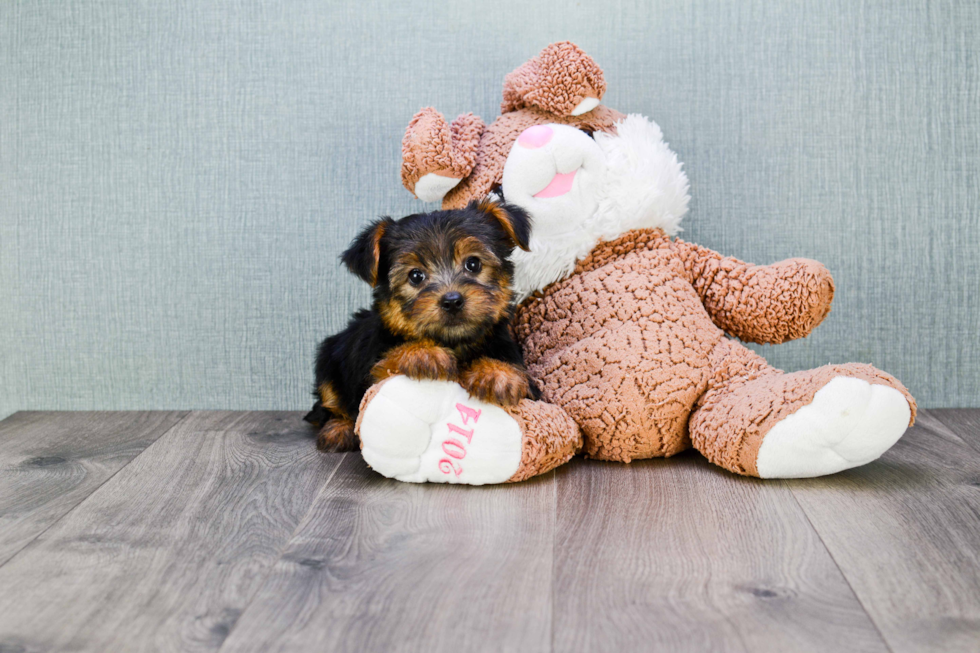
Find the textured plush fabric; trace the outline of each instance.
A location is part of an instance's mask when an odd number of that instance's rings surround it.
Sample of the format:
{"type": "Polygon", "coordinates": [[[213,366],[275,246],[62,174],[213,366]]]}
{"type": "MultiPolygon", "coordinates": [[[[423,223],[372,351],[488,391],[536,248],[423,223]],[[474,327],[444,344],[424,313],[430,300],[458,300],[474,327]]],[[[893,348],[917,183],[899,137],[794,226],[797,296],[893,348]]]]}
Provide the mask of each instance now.
{"type": "Polygon", "coordinates": [[[465,177],[472,171],[476,161],[477,146],[485,127],[483,121],[471,113],[461,115],[450,124],[434,109],[429,107],[416,114],[408,126],[402,145],[402,183],[409,189],[413,188],[418,179],[429,173],[455,178],[465,177]]]}
{"type": "Polygon", "coordinates": [[[976,406],[980,400],[980,209],[980,47],[980,2],[673,1],[582,3],[546,1],[265,2],[10,0],[0,3],[0,417],[19,409],[116,409],[159,408],[308,409],[316,344],[368,301],[368,288],[341,269],[336,257],[361,226],[383,212],[397,216],[429,208],[406,192],[399,181],[400,142],[412,114],[429,105],[449,118],[471,112],[490,122],[499,113],[504,76],[549,43],[569,38],[601,65],[608,87],[603,104],[654,118],[689,175],[692,199],[682,238],[747,261],[768,262],[798,256],[820,260],[832,272],[836,287],[833,311],[810,337],[773,348],[751,345],[775,366],[792,372],[842,360],[870,363],[901,378],[923,406],[976,406]]]}
{"type": "Polygon", "coordinates": [[[762,344],[779,344],[808,336],[825,318],[830,311],[834,292],[833,278],[823,264],[809,259],[789,259],[769,265],[751,265],[679,239],[674,244],[674,249],[684,262],[686,272],[713,322],[724,331],[744,341],[762,344]]]}
{"type": "Polygon", "coordinates": [[[522,343],[529,372],[540,383],[545,399],[563,407],[582,429],[585,440],[585,453],[594,458],[622,461],[672,455],[688,447],[687,420],[695,403],[705,389],[710,353],[723,336],[705,311],[667,237],[659,232],[632,232],[614,241],[600,244],[567,279],[555,283],[524,302],[519,310],[515,330],[522,343]]]}
{"type": "Polygon", "coordinates": [[[506,409],[519,426],[524,436],[523,441],[521,463],[509,482],[519,482],[551,470],[565,463],[582,450],[582,436],[579,428],[566,412],[557,406],[543,402],[524,400],[517,407],[506,409]]]}
{"type": "Polygon", "coordinates": [[[868,365],[838,365],[787,375],[768,366],[762,358],[725,336],[720,324],[730,333],[754,334],[760,342],[781,342],[788,332],[802,338],[827,315],[833,290],[830,276],[818,262],[799,259],[766,266],[754,266],[669,238],[658,230],[637,230],[597,246],[567,279],[554,283],[524,302],[519,308],[515,330],[524,347],[527,367],[542,387],[545,399],[562,407],[583,430],[585,453],[594,458],[620,461],[673,455],[693,444],[713,462],[735,473],[757,475],[755,461],[764,434],[778,421],[811,401],[815,392],[836,376],[849,376],[899,389],[910,402],[914,420],[915,401],[895,378],[868,365]],[[734,310],[730,297],[738,297],[752,308],[743,312],[734,310]]]}
{"type": "Polygon", "coordinates": [[[536,107],[552,114],[570,115],[580,102],[588,98],[602,99],[606,89],[604,76],[598,65],[577,46],[569,42],[562,42],[546,46],[540,54],[507,75],[504,80],[503,99],[501,106],[501,114],[528,106],[536,107]]]}

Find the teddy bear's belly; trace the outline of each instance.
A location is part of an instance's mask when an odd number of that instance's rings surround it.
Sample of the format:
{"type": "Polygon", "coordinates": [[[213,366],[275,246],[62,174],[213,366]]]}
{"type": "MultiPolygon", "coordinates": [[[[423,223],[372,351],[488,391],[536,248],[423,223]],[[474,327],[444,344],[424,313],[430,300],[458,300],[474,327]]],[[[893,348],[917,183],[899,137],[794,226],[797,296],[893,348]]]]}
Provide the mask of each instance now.
{"type": "Polygon", "coordinates": [[[582,429],[585,439],[585,453],[595,458],[621,461],[672,455],[690,446],[687,430],[688,417],[706,387],[709,370],[709,354],[724,335],[711,321],[693,287],[669,265],[643,269],[642,274],[623,266],[610,265],[569,278],[552,291],[537,308],[541,320],[533,320],[538,327],[521,334],[530,373],[540,382],[546,399],[563,407],[582,429]]]}

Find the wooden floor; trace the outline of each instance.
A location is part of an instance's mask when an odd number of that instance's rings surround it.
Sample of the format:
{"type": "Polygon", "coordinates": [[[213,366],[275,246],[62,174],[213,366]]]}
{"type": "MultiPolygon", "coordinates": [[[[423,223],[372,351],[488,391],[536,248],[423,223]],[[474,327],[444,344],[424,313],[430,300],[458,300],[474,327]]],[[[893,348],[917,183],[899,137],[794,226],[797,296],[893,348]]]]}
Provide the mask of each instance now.
{"type": "Polygon", "coordinates": [[[579,460],[529,483],[485,488],[401,484],[373,474],[356,454],[319,454],[299,413],[19,413],[0,423],[0,651],[428,651],[980,651],[980,410],[923,411],[915,428],[877,463],[831,477],[793,482],[741,479],[711,466],[695,453],[626,465],[579,460]]]}

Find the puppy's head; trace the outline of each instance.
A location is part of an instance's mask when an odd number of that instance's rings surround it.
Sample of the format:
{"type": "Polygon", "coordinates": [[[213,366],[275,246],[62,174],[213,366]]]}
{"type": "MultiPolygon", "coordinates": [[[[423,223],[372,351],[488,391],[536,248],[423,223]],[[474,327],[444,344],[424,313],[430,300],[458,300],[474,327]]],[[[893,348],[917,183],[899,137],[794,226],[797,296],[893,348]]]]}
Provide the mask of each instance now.
{"type": "Polygon", "coordinates": [[[513,264],[508,260],[515,246],[527,250],[531,221],[523,210],[515,206],[488,201],[472,203],[463,209],[411,215],[396,221],[384,217],[365,229],[342,256],[343,262],[351,271],[374,287],[376,305],[389,329],[406,338],[428,338],[449,346],[481,339],[507,313],[512,297],[513,264]]]}

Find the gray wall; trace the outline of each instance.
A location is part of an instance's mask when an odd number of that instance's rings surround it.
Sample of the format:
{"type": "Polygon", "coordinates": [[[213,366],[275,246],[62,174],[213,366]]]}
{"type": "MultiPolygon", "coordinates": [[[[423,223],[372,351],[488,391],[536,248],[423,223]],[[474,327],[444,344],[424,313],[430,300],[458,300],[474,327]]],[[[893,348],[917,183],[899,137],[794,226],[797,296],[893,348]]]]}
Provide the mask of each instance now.
{"type": "Polygon", "coordinates": [[[470,110],[490,120],[497,114],[503,76],[551,41],[571,38],[593,56],[606,72],[609,106],[654,117],[687,167],[693,196],[685,237],[747,261],[768,262],[795,255],[817,258],[832,268],[838,286],[834,312],[809,340],[759,349],[776,365],[789,370],[848,360],[871,362],[899,376],[926,407],[980,405],[980,3],[816,1],[579,3],[559,2],[291,2],[112,1],[90,2],[3,0],[0,14],[0,417],[18,409],[306,408],[315,344],[368,299],[367,289],[341,270],[335,257],[361,224],[378,213],[402,214],[422,208],[398,183],[400,138],[415,110],[430,103],[451,117],[470,110]]]}

